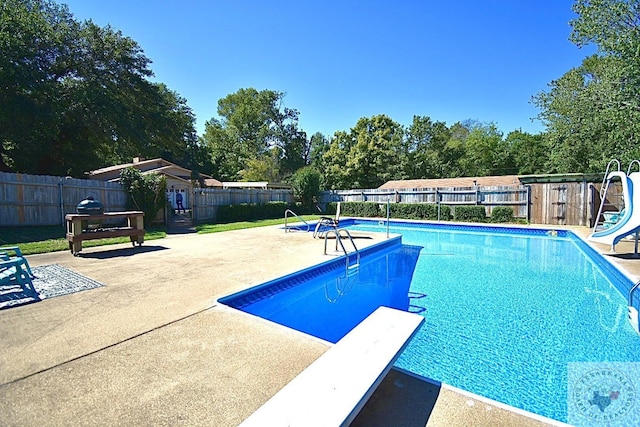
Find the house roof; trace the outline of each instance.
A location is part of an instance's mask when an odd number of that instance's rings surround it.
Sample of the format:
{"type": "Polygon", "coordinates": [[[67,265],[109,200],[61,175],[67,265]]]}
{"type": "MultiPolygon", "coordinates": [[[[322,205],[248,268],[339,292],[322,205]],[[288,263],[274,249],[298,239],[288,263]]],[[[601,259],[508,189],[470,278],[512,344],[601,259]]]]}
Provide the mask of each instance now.
{"type": "MultiPolygon", "coordinates": [[[[156,159],[142,160],[133,159],[135,160],[133,162],[106,167],[94,170],[87,173],[92,179],[100,179],[100,175],[111,175],[129,167],[133,167],[141,170],[145,173],[158,172],[177,178],[184,179],[185,176],[190,177],[191,175],[191,170],[187,169],[161,158],[154,158],[156,159]]],[[[204,174],[199,175],[205,179],[212,179],[212,177],[204,174]]],[[[120,178],[113,179],[110,181],[116,181],[120,178]]]]}
{"type": "Polygon", "coordinates": [[[208,187],[217,187],[221,188],[223,187],[223,183],[218,180],[214,178],[205,178],[204,181],[205,186],[208,187]]]}
{"type": "Polygon", "coordinates": [[[154,159],[135,161],[128,163],[110,166],[94,170],[88,172],[88,175],[93,176],[99,175],[107,173],[124,169],[128,167],[144,166],[155,163],[158,163],[158,167],[172,165],[178,168],[182,168],[181,167],[165,160],[161,158],[156,158],[154,159]]]}
{"type": "Polygon", "coordinates": [[[257,189],[286,189],[288,190],[292,188],[291,185],[283,183],[275,183],[264,181],[260,182],[222,182],[223,188],[234,188],[257,189]]]}
{"type": "Polygon", "coordinates": [[[389,181],[378,188],[382,189],[402,189],[435,188],[449,188],[481,186],[516,186],[521,184],[518,176],[514,175],[509,175],[505,176],[462,177],[456,178],[432,179],[396,180],[389,181]]]}

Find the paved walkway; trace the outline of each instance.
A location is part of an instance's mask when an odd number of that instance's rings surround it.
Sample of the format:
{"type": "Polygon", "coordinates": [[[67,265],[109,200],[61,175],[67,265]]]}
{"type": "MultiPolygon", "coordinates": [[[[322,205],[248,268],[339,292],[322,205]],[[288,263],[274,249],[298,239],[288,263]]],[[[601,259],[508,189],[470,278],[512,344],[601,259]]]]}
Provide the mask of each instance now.
{"type": "MultiPolygon", "coordinates": [[[[134,248],[129,245],[84,249],[78,258],[67,252],[28,256],[31,265],[59,264],[102,283],[106,286],[0,312],[0,426],[73,425],[197,425],[236,426],[330,347],[328,343],[217,304],[217,298],[323,261],[338,254],[323,255],[323,242],[305,233],[285,233],[278,226],[203,235],[175,235],[134,248]]],[[[439,388],[392,371],[354,425],[386,425],[390,415],[396,425],[540,425],[544,424],[479,399],[445,387],[439,388]],[[412,410],[405,410],[410,401],[412,410]]],[[[640,273],[635,259],[616,259],[634,274],[640,273]]],[[[375,243],[378,239],[361,240],[362,245],[375,243]]]]}

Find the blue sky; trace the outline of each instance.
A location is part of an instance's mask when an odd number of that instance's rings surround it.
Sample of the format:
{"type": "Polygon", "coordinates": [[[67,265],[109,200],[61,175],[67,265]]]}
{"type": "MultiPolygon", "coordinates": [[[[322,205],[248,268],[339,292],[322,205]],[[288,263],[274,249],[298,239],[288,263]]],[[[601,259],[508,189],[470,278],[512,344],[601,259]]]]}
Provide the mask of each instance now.
{"type": "Polygon", "coordinates": [[[517,129],[537,134],[544,129],[540,122],[531,120],[539,111],[529,102],[532,96],[546,89],[548,84],[576,66],[595,50],[579,49],[569,41],[572,0],[511,0],[335,1],[277,0],[273,1],[155,0],[58,0],[67,4],[77,20],[90,19],[102,26],[109,24],[137,42],[151,60],[155,78],[185,98],[196,115],[198,135],[203,134],[205,122],[216,115],[217,101],[241,88],[267,89],[285,92],[284,105],[299,110],[299,125],[310,136],[316,131],[330,136],[336,131],[348,131],[361,118],[384,113],[403,125],[409,125],[414,115],[427,116],[450,125],[468,119],[494,123],[505,134],[517,129]]]}

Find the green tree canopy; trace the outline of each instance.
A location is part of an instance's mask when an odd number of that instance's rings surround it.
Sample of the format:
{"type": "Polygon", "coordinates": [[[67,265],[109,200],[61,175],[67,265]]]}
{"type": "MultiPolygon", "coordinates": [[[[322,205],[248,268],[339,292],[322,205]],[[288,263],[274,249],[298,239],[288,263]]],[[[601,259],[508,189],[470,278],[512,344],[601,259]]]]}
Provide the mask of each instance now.
{"type": "Polygon", "coordinates": [[[514,173],[521,175],[542,174],[546,172],[546,166],[548,162],[548,157],[549,150],[545,139],[542,134],[538,134],[534,135],[520,130],[509,132],[505,141],[509,149],[511,158],[513,159],[515,165],[518,169],[514,173]]]}
{"type": "Polygon", "coordinates": [[[460,161],[465,176],[480,176],[503,175],[514,173],[516,172],[508,145],[503,138],[503,135],[494,124],[475,126],[470,132],[465,142],[465,154],[460,161]]]}
{"type": "Polygon", "coordinates": [[[406,131],[406,137],[409,153],[405,161],[404,174],[409,177],[416,179],[421,178],[442,178],[447,177],[450,169],[449,165],[450,157],[447,152],[446,145],[451,136],[449,129],[444,122],[433,122],[430,117],[422,116],[414,116],[412,123],[406,131]]]}
{"type": "Polygon", "coordinates": [[[321,175],[315,168],[308,166],[297,170],[293,175],[290,180],[293,190],[295,196],[309,212],[315,212],[314,209],[314,201],[319,195],[321,187],[321,175]]]}
{"type": "Polygon", "coordinates": [[[167,203],[166,194],[166,176],[156,173],[152,173],[143,175],[141,171],[135,168],[130,167],[122,170],[120,177],[120,181],[127,194],[127,207],[131,209],[144,211],[145,217],[145,222],[150,223],[154,220],[159,210],[163,209],[167,203]]]}
{"type": "Polygon", "coordinates": [[[48,0],[2,0],[0,7],[0,118],[0,168],[29,173],[82,176],[85,171],[111,164],[125,162],[138,155],[149,157],[164,156],[183,164],[197,146],[193,115],[185,100],[161,84],[153,83],[148,80],[152,75],[150,61],[136,42],[109,26],[100,27],[90,21],[80,22],[75,20],[67,7],[48,0]]]}
{"type": "Polygon", "coordinates": [[[640,31],[640,0],[577,0],[572,7],[578,16],[571,23],[573,30],[570,38],[579,46],[594,44],[598,50],[598,54],[587,57],[580,66],[570,70],[558,79],[551,82],[548,91],[537,94],[532,100],[541,110],[539,117],[547,127],[547,136],[549,152],[548,172],[603,172],[611,157],[627,162],[639,156],[638,139],[640,128],[640,31]]]}
{"type": "Polygon", "coordinates": [[[309,151],[306,134],[298,128],[298,111],[282,105],[284,93],[270,90],[259,91],[253,88],[244,88],[219,100],[217,112],[220,119],[213,118],[206,123],[203,140],[211,154],[215,170],[214,175],[230,180],[241,179],[240,171],[247,170],[249,162],[262,161],[272,156],[274,148],[279,154],[277,175],[281,178],[290,174],[307,163],[309,151]]]}

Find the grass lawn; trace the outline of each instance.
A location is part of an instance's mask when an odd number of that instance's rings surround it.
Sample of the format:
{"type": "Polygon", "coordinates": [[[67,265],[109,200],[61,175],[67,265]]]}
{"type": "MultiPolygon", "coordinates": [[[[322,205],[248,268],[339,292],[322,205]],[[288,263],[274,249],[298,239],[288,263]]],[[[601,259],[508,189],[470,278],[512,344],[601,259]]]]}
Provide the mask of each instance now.
{"type": "MultiPolygon", "coordinates": [[[[0,246],[19,246],[24,255],[51,252],[69,250],[68,242],[65,238],[66,231],[64,226],[27,226],[23,227],[0,227],[0,246]]],[[[111,238],[83,241],[83,247],[91,247],[115,244],[120,243],[130,243],[129,237],[123,237],[111,238]]],[[[150,227],[145,230],[145,241],[164,238],[166,234],[164,226],[160,227],[150,227]]]]}
{"type": "MultiPolygon", "coordinates": [[[[70,250],[65,237],[65,226],[0,227],[0,247],[9,246],[19,246],[24,255],[70,250]]],[[[273,219],[220,224],[203,224],[196,227],[198,233],[210,233],[265,226],[283,224],[285,219],[273,219]]],[[[91,247],[109,245],[121,243],[130,243],[129,237],[123,237],[83,241],[83,247],[91,247]]],[[[145,241],[166,238],[166,230],[164,226],[146,227],[145,234],[145,241]]],[[[302,216],[306,221],[317,219],[317,215],[302,216]]]]}
{"type": "MultiPolygon", "coordinates": [[[[203,234],[227,231],[241,229],[283,224],[285,219],[279,218],[277,219],[268,219],[251,221],[247,221],[219,224],[207,224],[197,225],[196,229],[199,234],[203,234]]],[[[304,215],[300,217],[307,221],[317,220],[320,216],[316,215],[304,215]]],[[[287,222],[292,223],[298,222],[297,218],[290,218],[287,222]]]]}

